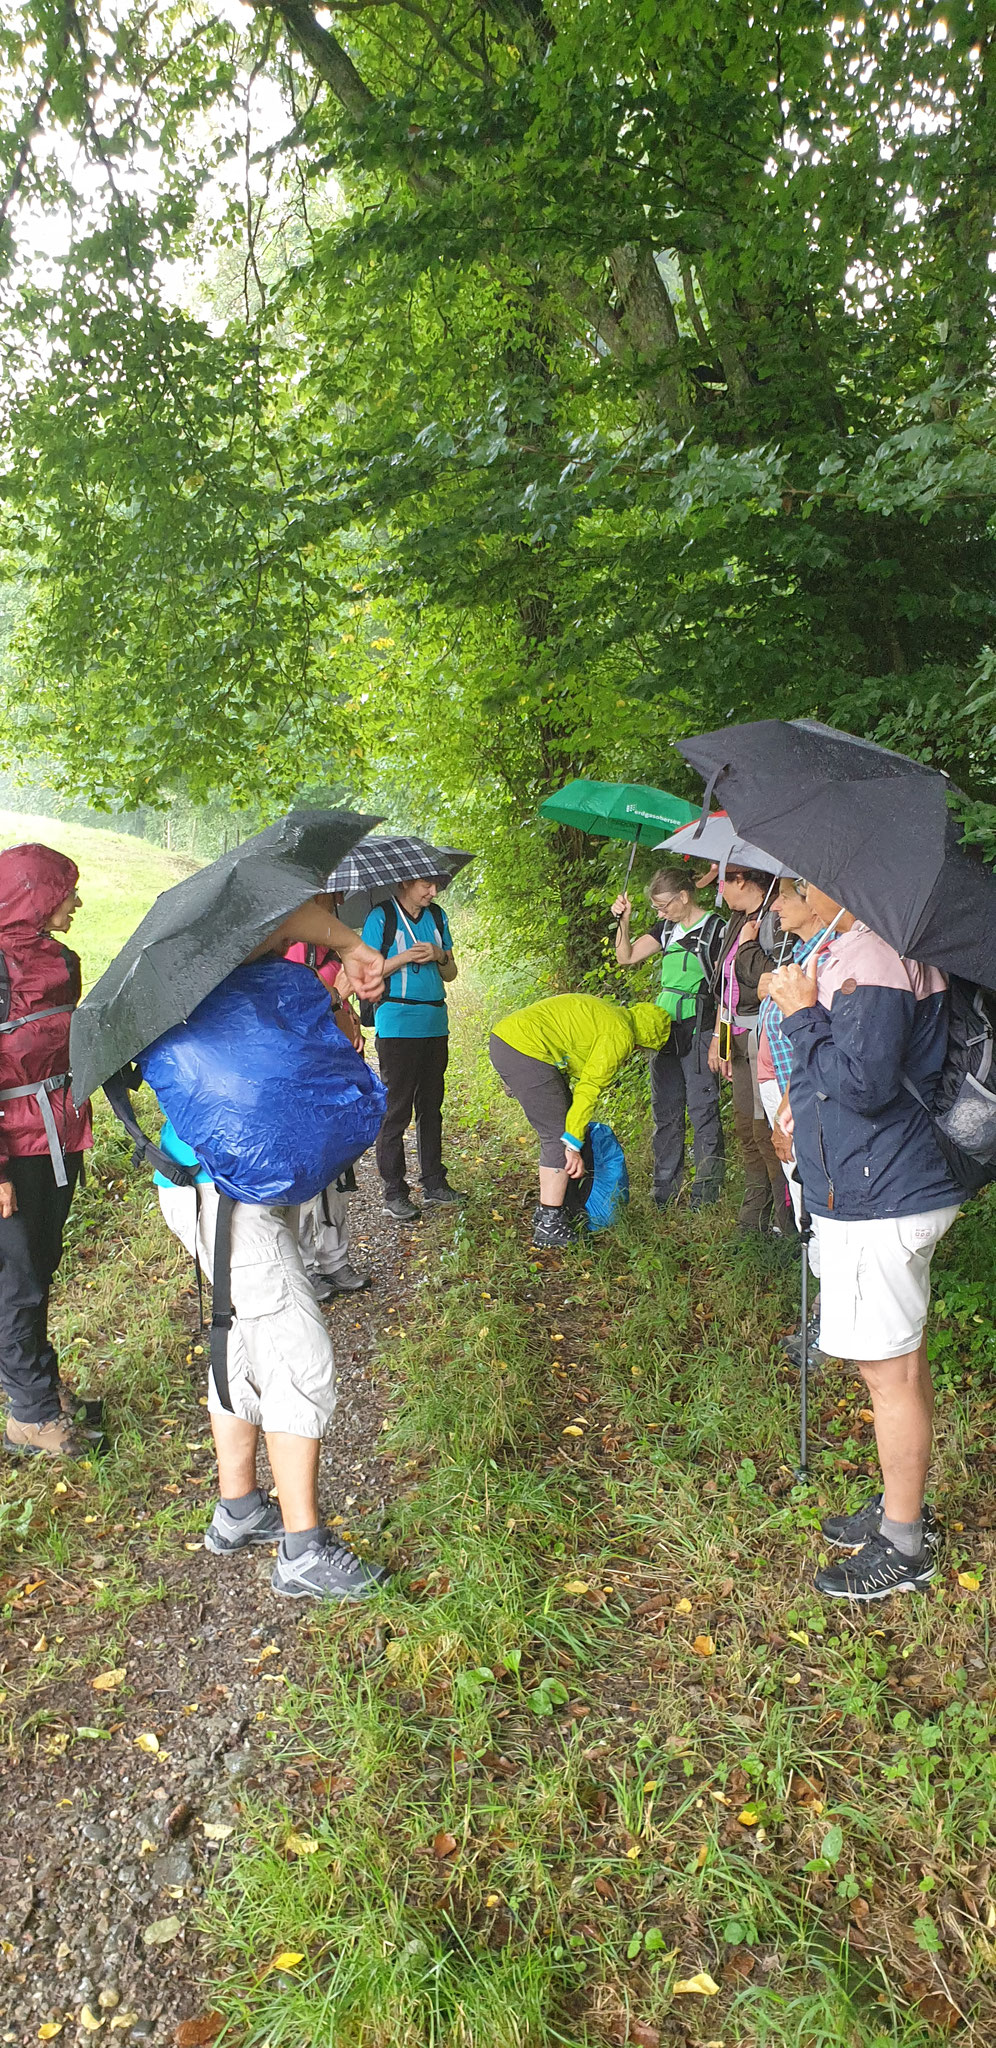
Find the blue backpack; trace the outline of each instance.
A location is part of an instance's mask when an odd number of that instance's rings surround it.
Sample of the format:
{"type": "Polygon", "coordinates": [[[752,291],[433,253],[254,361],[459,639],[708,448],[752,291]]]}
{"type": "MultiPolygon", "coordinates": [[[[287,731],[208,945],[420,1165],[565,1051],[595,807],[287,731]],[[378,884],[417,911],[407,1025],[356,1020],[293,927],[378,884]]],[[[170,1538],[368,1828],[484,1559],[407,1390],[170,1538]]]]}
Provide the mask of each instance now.
{"type": "Polygon", "coordinates": [[[180,1139],[191,1148],[217,1187],[235,1201],[259,1205],[299,1204],[317,1195],[374,1143],[385,1109],[385,1088],[336,1026],[327,990],[305,965],[264,960],[235,970],[194,1011],[186,1023],[173,1028],[142,1053],[139,1065],[180,1139]]]}
{"type": "Polygon", "coordinates": [[[623,1148],[608,1124],[595,1122],[589,1125],[587,1136],[591,1146],[592,1168],[592,1184],[585,1203],[590,1232],[595,1233],[614,1225],[620,1210],[629,1201],[629,1180],[623,1148]]]}

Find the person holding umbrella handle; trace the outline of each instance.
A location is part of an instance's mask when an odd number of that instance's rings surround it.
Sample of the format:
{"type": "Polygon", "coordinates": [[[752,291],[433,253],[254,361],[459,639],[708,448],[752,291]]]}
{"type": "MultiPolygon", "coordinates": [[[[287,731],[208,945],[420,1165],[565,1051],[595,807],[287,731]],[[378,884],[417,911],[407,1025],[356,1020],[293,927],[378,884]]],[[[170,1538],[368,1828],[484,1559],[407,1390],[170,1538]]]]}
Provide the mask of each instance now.
{"type": "Polygon", "coordinates": [[[820,1349],[856,1363],[871,1400],[884,1488],[853,1514],[828,1516],[821,1527],[827,1541],[856,1554],[815,1573],[816,1588],[827,1597],[866,1602],[925,1587],[936,1572],[937,1527],[925,1493],[932,1438],[933,1391],[925,1344],[932,1252],[958,1213],[961,1192],[936,1142],[928,1111],[945,1059],[947,1040],[946,979],[939,971],[902,958],[840,904],[808,882],[797,886],[820,924],[837,928],[806,964],[784,964],[771,975],[770,988],[793,1052],[788,1105],[778,1112],[785,1138],[793,1137],[808,1211],[818,1219],[821,1274],[820,1349]]]}

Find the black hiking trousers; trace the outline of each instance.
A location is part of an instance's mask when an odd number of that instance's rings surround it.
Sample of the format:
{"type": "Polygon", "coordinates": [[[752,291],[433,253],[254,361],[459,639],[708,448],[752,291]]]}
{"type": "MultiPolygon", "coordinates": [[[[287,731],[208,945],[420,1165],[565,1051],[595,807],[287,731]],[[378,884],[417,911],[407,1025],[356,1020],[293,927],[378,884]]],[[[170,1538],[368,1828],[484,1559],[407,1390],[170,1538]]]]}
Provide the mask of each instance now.
{"type": "Polygon", "coordinates": [[[12,1218],[0,1219],[0,1383],[7,1398],[13,1420],[39,1424],[56,1419],[60,1412],[58,1359],[47,1332],[50,1287],[62,1255],[64,1229],[82,1165],[83,1153],[65,1153],[67,1187],[58,1187],[49,1155],[13,1157],[0,1170],[0,1177],[13,1181],[18,1208],[12,1218]]]}
{"type": "Polygon", "coordinates": [[[448,1053],[448,1036],[421,1038],[376,1038],[376,1048],[382,1081],[387,1089],[387,1106],[376,1144],[376,1160],[386,1198],[408,1193],[405,1171],[404,1134],[415,1114],[419,1169],[423,1189],[434,1190],[446,1186],[446,1173],[442,1161],[442,1109],[448,1053]]]}

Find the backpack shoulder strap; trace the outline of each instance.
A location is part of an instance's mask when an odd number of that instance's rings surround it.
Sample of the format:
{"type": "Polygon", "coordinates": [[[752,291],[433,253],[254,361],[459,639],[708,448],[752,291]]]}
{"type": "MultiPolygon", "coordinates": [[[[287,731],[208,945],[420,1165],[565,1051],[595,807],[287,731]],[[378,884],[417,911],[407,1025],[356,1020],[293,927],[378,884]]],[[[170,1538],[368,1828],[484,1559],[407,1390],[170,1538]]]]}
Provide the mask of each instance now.
{"type": "Polygon", "coordinates": [[[0,951],[0,1023],[6,1022],[9,1016],[11,996],[11,985],[9,969],[4,955],[0,951]]]}
{"type": "Polygon", "coordinates": [[[122,1124],[133,1142],[133,1159],[136,1164],[146,1162],[176,1186],[187,1187],[196,1185],[196,1171],[181,1164],[173,1159],[144,1134],[135,1117],[130,1098],[130,1090],[142,1084],[139,1070],[133,1066],[119,1070],[104,1083],[104,1093],[114,1114],[122,1124]]]}
{"type": "Polygon", "coordinates": [[[384,929],[381,942],[381,951],[385,956],[396,938],[398,929],[398,912],[396,902],[391,898],[382,906],[384,913],[384,929]]]}
{"type": "Polygon", "coordinates": [[[434,900],[429,907],[432,918],[436,928],[440,944],[445,944],[444,929],[444,920],[442,907],[434,900]]]}

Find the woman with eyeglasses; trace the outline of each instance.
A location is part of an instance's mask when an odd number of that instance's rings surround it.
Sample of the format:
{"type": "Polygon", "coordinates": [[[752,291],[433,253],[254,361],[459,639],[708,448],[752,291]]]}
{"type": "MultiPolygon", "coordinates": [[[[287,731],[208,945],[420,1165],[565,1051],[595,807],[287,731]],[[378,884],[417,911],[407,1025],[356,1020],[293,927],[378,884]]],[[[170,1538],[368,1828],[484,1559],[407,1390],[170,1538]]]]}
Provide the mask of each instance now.
{"type": "Polygon", "coordinates": [[[724,950],[713,981],[718,1003],[717,1025],[708,1048],[709,1068],[731,1081],[735,1124],[744,1164],[745,1185],[736,1227],[741,1235],[795,1233],[794,1219],[787,1203],[784,1176],[772,1145],[770,1130],[758,1090],[756,1061],[761,979],[775,968],[775,959],[760,938],[762,915],[772,898],[773,876],[758,870],[730,867],[723,878],[720,891],[732,914],[726,927],[724,950]]]}
{"type": "Polygon", "coordinates": [[[708,1045],[717,1014],[712,982],[725,937],[724,920],[703,908],[696,895],[697,884],[687,870],[673,865],[655,872],[646,891],[657,918],[650,931],[634,940],[630,937],[631,899],[624,893],[611,905],[617,921],[615,947],[618,965],[632,968],[659,954],[661,959],[657,1005],[671,1016],[672,1029],[663,1047],[649,1058],[653,1123],[653,1200],[664,1210],[678,1197],[684,1176],[686,1110],[692,1129],[695,1173],[689,1206],[703,1207],[719,1199],[725,1171],[724,1143],[720,1116],[718,1075],[708,1064],[708,1045]]]}

